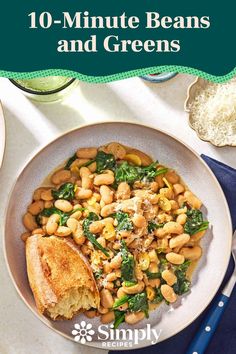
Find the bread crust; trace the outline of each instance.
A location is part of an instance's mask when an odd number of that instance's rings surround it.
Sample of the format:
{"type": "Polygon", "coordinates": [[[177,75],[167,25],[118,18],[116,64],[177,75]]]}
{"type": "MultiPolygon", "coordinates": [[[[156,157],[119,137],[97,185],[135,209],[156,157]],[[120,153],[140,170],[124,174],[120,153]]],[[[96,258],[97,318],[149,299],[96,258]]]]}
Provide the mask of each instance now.
{"type": "MultiPolygon", "coordinates": [[[[100,301],[100,297],[96,282],[94,278],[92,270],[88,262],[72,239],[53,236],[47,237],[40,235],[33,235],[26,240],[26,258],[28,279],[34,296],[37,308],[39,312],[50,316],[49,309],[59,302],[71,289],[86,288],[91,291],[94,299],[95,307],[99,307],[100,301]]],[[[83,311],[82,305],[80,309],[77,313],[83,311]]]]}

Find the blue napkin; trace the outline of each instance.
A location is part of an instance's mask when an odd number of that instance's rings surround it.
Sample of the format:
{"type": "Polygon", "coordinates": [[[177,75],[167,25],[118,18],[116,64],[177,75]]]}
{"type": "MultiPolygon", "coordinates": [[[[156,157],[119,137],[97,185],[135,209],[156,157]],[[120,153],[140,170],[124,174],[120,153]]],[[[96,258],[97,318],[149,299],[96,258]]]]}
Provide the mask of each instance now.
{"type": "MultiPolygon", "coordinates": [[[[235,287],[227,307],[214,336],[207,349],[205,354],[214,354],[224,352],[224,354],[231,354],[236,353],[236,287],[235,287]]],[[[184,354],[186,351],[192,339],[200,326],[206,312],[211,308],[211,303],[208,308],[189,326],[178,334],[167,340],[156,345],[137,350],[127,351],[133,354],[184,354]]],[[[224,192],[230,208],[233,225],[233,229],[236,230],[236,170],[205,155],[201,155],[204,160],[212,170],[217,178],[224,192]]],[[[231,259],[224,280],[219,291],[219,293],[228,280],[234,268],[234,263],[231,257],[231,259]]],[[[118,354],[125,353],[120,351],[111,352],[113,353],[118,354]]]]}

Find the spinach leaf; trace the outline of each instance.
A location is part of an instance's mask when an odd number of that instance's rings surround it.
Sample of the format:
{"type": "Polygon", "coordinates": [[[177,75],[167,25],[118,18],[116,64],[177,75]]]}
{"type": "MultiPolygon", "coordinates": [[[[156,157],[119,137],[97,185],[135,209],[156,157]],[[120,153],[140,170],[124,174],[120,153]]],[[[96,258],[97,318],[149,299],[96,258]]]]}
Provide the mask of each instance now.
{"type": "Polygon", "coordinates": [[[146,167],[142,167],[130,165],[128,162],[123,162],[123,163],[117,166],[115,170],[115,181],[118,183],[122,182],[126,182],[132,185],[135,181],[151,181],[158,175],[166,173],[168,170],[167,168],[163,168],[159,170],[156,169],[158,162],[155,162],[146,167]]]}
{"type": "Polygon", "coordinates": [[[132,184],[136,181],[140,179],[140,176],[137,167],[131,165],[126,162],[124,162],[122,163],[116,167],[115,172],[115,181],[118,183],[122,182],[126,182],[130,184],[132,184]]]}
{"type": "Polygon", "coordinates": [[[48,217],[49,217],[54,214],[58,214],[60,217],[59,225],[62,226],[66,225],[66,223],[70,216],[77,211],[83,211],[86,209],[84,208],[79,208],[75,209],[68,213],[64,212],[63,212],[55,207],[50,207],[52,208],[46,208],[41,211],[36,217],[36,221],[39,226],[41,226],[42,222],[42,220],[41,220],[43,216],[48,217]]]}
{"type": "Polygon", "coordinates": [[[143,293],[139,293],[133,296],[128,299],[129,309],[132,312],[136,312],[141,311],[145,312],[145,313],[147,317],[148,311],[148,304],[146,292],[141,292],[143,293]]]}
{"type": "Polygon", "coordinates": [[[191,263],[191,262],[190,260],[186,260],[185,262],[177,266],[178,265],[174,266],[174,270],[177,271],[185,272],[185,274],[187,270],[191,263]]]}
{"type": "Polygon", "coordinates": [[[155,296],[153,300],[152,299],[152,303],[157,304],[162,302],[164,298],[161,292],[160,288],[155,288],[155,296]]]}
{"type": "Polygon", "coordinates": [[[41,226],[42,224],[42,218],[43,216],[48,217],[49,217],[53,214],[59,214],[61,217],[61,213],[63,213],[58,209],[54,207],[50,207],[52,208],[47,208],[43,209],[40,213],[36,215],[35,219],[38,225],[41,226]]]}
{"type": "Polygon", "coordinates": [[[151,272],[148,270],[145,271],[145,272],[149,280],[150,279],[160,279],[161,277],[161,273],[159,272],[151,272]]]}
{"type": "Polygon", "coordinates": [[[89,241],[98,249],[102,251],[108,258],[109,256],[109,252],[97,241],[96,236],[92,233],[90,232],[89,227],[92,222],[95,221],[99,220],[99,218],[95,213],[91,212],[90,212],[88,216],[83,222],[83,228],[84,234],[89,241]]]}
{"type": "Polygon", "coordinates": [[[126,281],[124,282],[126,287],[130,287],[135,285],[138,283],[135,281],[126,281]]]}
{"type": "Polygon", "coordinates": [[[64,169],[69,170],[72,163],[77,159],[77,155],[75,154],[69,158],[64,168],[64,169]]]}
{"type": "Polygon", "coordinates": [[[126,295],[122,296],[124,297],[119,298],[115,301],[113,305],[113,309],[115,309],[120,306],[124,304],[129,300],[130,296],[126,295]]]}
{"type": "Polygon", "coordinates": [[[188,209],[186,215],[187,213],[187,220],[184,226],[184,231],[190,235],[192,235],[196,234],[196,233],[207,229],[209,225],[209,222],[203,220],[203,215],[201,211],[196,209],[188,209]]]}
{"type": "Polygon", "coordinates": [[[134,269],[135,264],[134,263],[134,258],[132,254],[128,251],[126,244],[124,240],[122,240],[121,243],[121,251],[122,259],[121,270],[121,274],[123,281],[126,281],[136,283],[136,281],[134,269]]]}
{"type": "Polygon", "coordinates": [[[89,212],[89,214],[87,218],[85,219],[91,222],[90,223],[93,221],[98,221],[99,219],[98,215],[97,214],[93,212],[89,212]]]}
{"type": "Polygon", "coordinates": [[[158,161],[154,162],[146,167],[139,167],[140,175],[140,180],[146,179],[144,180],[148,181],[152,181],[156,176],[166,173],[168,170],[167,168],[163,168],[158,170],[156,168],[158,164],[158,161]]]}
{"type": "Polygon", "coordinates": [[[174,272],[177,278],[177,282],[173,285],[173,288],[175,292],[177,295],[181,295],[189,291],[191,284],[191,283],[186,277],[186,272],[191,262],[188,260],[189,261],[185,261],[183,264],[174,267],[174,272]]]}
{"type": "Polygon", "coordinates": [[[128,302],[129,306],[129,310],[132,312],[137,312],[141,311],[145,312],[146,316],[148,315],[148,302],[146,292],[144,292],[134,295],[125,295],[121,298],[116,300],[113,306],[113,309],[115,309],[120,306],[128,302]]]}
{"type": "MultiPolygon", "coordinates": [[[[64,169],[69,170],[72,163],[77,159],[77,155],[75,153],[68,161],[65,166],[64,169]]],[[[78,168],[85,167],[89,166],[90,165],[97,160],[94,159],[92,160],[90,160],[86,162],[85,163],[80,165],[78,168]]]]}
{"type": "Polygon", "coordinates": [[[113,324],[114,329],[118,328],[120,324],[124,322],[125,320],[125,312],[123,311],[115,310],[114,312],[115,316],[115,320],[113,324]]]}
{"type": "Polygon", "coordinates": [[[128,214],[129,213],[120,212],[116,212],[118,213],[113,214],[113,217],[117,220],[118,224],[116,228],[117,232],[118,231],[127,230],[125,231],[133,230],[133,224],[128,214]]]}
{"type": "Polygon", "coordinates": [[[61,185],[59,189],[55,190],[52,190],[52,194],[53,198],[57,200],[58,199],[62,199],[70,201],[74,199],[75,195],[75,185],[71,183],[66,183],[62,185],[61,185]]]}
{"type": "Polygon", "coordinates": [[[113,170],[116,164],[116,162],[115,158],[113,154],[108,154],[102,151],[99,151],[95,159],[97,167],[96,168],[96,172],[100,173],[105,170],[110,169],[108,170],[113,170]]]}
{"type": "Polygon", "coordinates": [[[185,278],[183,279],[179,277],[178,276],[178,280],[177,283],[173,285],[173,288],[174,290],[177,295],[181,295],[189,291],[190,290],[191,282],[185,278]]]}
{"type": "Polygon", "coordinates": [[[71,214],[72,213],[67,213],[61,212],[60,215],[60,220],[59,225],[61,226],[65,226],[71,214]]]}
{"type": "Polygon", "coordinates": [[[162,228],[164,225],[164,223],[158,224],[154,221],[149,221],[148,224],[148,233],[152,233],[155,229],[162,228]]]}

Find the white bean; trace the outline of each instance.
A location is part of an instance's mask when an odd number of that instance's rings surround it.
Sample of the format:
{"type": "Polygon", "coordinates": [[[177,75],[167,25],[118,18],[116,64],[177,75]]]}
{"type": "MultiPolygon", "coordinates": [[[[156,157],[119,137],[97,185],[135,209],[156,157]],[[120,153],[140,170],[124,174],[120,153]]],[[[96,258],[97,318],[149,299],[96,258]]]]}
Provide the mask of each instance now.
{"type": "Polygon", "coordinates": [[[59,200],[56,200],[54,204],[56,208],[64,212],[71,212],[73,210],[73,206],[72,205],[69,201],[61,199],[57,199],[59,200]]]}
{"type": "Polygon", "coordinates": [[[168,222],[164,225],[163,230],[166,234],[179,234],[183,233],[183,226],[177,223],[178,222],[171,221],[169,222],[168,222]]]}
{"type": "Polygon", "coordinates": [[[110,204],[113,202],[113,194],[114,194],[112,190],[107,186],[106,185],[102,185],[100,188],[100,190],[101,198],[105,205],[110,204]]]}
{"type": "Polygon", "coordinates": [[[38,227],[37,222],[36,224],[35,218],[32,214],[28,213],[26,213],[23,217],[23,223],[26,229],[30,231],[32,231],[38,227]]]}
{"type": "Polygon", "coordinates": [[[182,254],[178,254],[173,252],[169,252],[171,253],[166,254],[166,258],[170,263],[179,265],[180,264],[184,263],[185,258],[182,254]]]}
{"type": "Polygon", "coordinates": [[[184,194],[184,196],[189,205],[196,209],[200,209],[202,205],[202,203],[200,199],[195,196],[192,192],[188,191],[187,190],[184,194]]]}
{"type": "Polygon", "coordinates": [[[58,170],[60,171],[56,171],[51,177],[51,182],[56,185],[58,185],[62,183],[67,182],[71,177],[71,172],[68,170],[58,170]]]}
{"type": "Polygon", "coordinates": [[[112,308],[114,303],[114,300],[111,293],[108,289],[102,289],[100,293],[101,304],[104,308],[109,309],[107,308],[112,308]]]}
{"type": "Polygon", "coordinates": [[[145,286],[144,282],[143,281],[139,281],[138,283],[132,286],[125,286],[123,282],[122,286],[123,290],[126,294],[136,294],[142,292],[145,286]]]}
{"type": "Polygon", "coordinates": [[[69,227],[63,226],[59,226],[56,231],[55,234],[56,236],[65,237],[71,235],[71,229],[69,227]]]}
{"type": "Polygon", "coordinates": [[[97,148],[90,147],[88,148],[81,148],[77,150],[76,154],[78,158],[87,159],[94,159],[96,157],[97,153],[97,148]]]}
{"type": "Polygon", "coordinates": [[[46,231],[48,235],[53,235],[56,231],[58,227],[59,219],[60,221],[60,216],[57,214],[52,214],[48,219],[46,226],[46,231]]]}
{"type": "Polygon", "coordinates": [[[121,182],[118,186],[116,193],[116,198],[119,199],[126,200],[124,199],[129,199],[131,194],[131,192],[129,184],[125,182],[121,182]]]}
{"type": "Polygon", "coordinates": [[[44,202],[41,200],[37,200],[39,201],[36,201],[29,205],[27,209],[29,210],[27,211],[33,215],[36,215],[40,213],[44,208],[44,202]]]}
{"type": "Polygon", "coordinates": [[[175,237],[172,237],[169,242],[169,246],[170,248],[181,247],[190,240],[190,236],[191,235],[183,233],[185,234],[182,234],[175,237]]]}
{"type": "Polygon", "coordinates": [[[104,324],[106,324],[114,321],[115,317],[114,311],[110,311],[105,314],[101,315],[101,322],[104,324]]]}
{"type": "Polygon", "coordinates": [[[113,184],[115,179],[113,174],[108,173],[104,173],[102,174],[96,175],[94,179],[94,185],[98,186],[105,185],[109,185],[113,184]]]}
{"type": "Polygon", "coordinates": [[[202,254],[202,250],[200,246],[196,246],[191,248],[185,247],[180,250],[180,254],[184,257],[189,260],[196,260],[200,258],[202,254]]]}
{"type": "Polygon", "coordinates": [[[162,278],[166,281],[166,283],[170,286],[174,285],[177,281],[177,278],[173,272],[167,269],[165,270],[161,273],[162,278]]]}
{"type": "Polygon", "coordinates": [[[172,287],[166,284],[162,285],[161,286],[161,292],[164,298],[170,303],[172,303],[176,301],[177,300],[177,296],[174,291],[172,287]]]}
{"type": "Polygon", "coordinates": [[[145,317],[145,313],[141,311],[140,312],[136,312],[126,313],[125,317],[125,321],[127,324],[131,324],[131,325],[135,324],[140,321],[144,319],[145,317]]]}

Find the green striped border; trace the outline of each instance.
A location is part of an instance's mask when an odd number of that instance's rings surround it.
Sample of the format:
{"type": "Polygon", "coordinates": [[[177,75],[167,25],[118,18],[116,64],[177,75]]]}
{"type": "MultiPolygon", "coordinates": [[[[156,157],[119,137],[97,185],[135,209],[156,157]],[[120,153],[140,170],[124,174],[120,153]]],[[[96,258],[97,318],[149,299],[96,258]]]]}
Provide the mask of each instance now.
{"type": "Polygon", "coordinates": [[[92,76],[81,74],[77,72],[69,70],[55,69],[42,70],[38,71],[28,72],[16,72],[6,71],[0,70],[0,76],[9,78],[14,79],[29,79],[38,77],[55,76],[60,76],[73,77],[82,81],[93,83],[105,83],[114,81],[118,80],[127,79],[132,77],[141,76],[158,72],[175,72],[195,75],[216,83],[222,83],[227,81],[236,75],[236,67],[229,73],[225,75],[220,76],[212,75],[200,70],[192,68],[182,66],[168,65],[163,66],[158,66],[140,69],[104,76],[92,76]]]}

